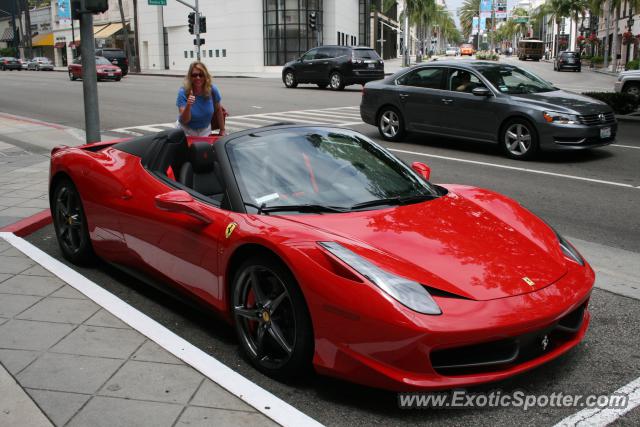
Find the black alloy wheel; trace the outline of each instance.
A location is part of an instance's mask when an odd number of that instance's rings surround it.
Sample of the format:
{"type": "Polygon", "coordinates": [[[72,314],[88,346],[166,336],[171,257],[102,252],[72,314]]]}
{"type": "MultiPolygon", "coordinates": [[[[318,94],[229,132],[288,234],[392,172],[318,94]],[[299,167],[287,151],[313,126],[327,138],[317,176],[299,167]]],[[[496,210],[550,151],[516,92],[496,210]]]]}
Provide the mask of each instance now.
{"type": "Polygon", "coordinates": [[[404,120],[400,112],[395,108],[391,106],[385,106],[379,111],[377,120],[379,133],[386,141],[398,141],[404,137],[405,131],[404,120]]]}
{"type": "Polygon", "coordinates": [[[313,351],[313,336],[311,322],[304,298],[291,272],[274,256],[254,256],[243,263],[233,280],[232,307],[236,332],[244,353],[255,367],[266,374],[281,379],[290,379],[305,372],[310,368],[313,351]]]}
{"type": "Polygon", "coordinates": [[[332,90],[336,90],[336,91],[344,89],[345,85],[343,77],[340,72],[336,71],[335,71],[330,74],[329,80],[329,84],[332,90]]]}
{"type": "Polygon", "coordinates": [[[294,72],[291,70],[287,70],[285,73],[284,79],[284,83],[287,88],[296,88],[298,84],[294,72]]]}
{"type": "Polygon", "coordinates": [[[623,92],[626,94],[633,96],[640,99],[640,84],[632,83],[627,83],[624,88],[623,92]]]}
{"type": "Polygon", "coordinates": [[[80,196],[74,184],[68,179],[64,179],[58,183],[54,190],[51,206],[54,228],[59,245],[64,257],[75,264],[86,264],[93,260],[94,256],[88,231],[87,223],[80,196]]]}
{"type": "Polygon", "coordinates": [[[514,159],[523,160],[531,159],[537,152],[539,148],[537,132],[534,126],[525,119],[516,118],[508,121],[503,126],[499,143],[507,156],[514,159]]]}

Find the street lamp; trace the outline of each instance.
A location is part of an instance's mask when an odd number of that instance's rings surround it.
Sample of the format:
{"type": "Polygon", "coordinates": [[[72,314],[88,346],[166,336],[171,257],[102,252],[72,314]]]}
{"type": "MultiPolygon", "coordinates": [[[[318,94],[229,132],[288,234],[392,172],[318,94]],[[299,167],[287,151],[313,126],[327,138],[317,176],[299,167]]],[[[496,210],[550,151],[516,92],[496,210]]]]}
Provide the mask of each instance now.
{"type": "Polygon", "coordinates": [[[633,13],[632,5],[629,5],[629,18],[627,22],[628,30],[631,31],[634,24],[633,13]]]}

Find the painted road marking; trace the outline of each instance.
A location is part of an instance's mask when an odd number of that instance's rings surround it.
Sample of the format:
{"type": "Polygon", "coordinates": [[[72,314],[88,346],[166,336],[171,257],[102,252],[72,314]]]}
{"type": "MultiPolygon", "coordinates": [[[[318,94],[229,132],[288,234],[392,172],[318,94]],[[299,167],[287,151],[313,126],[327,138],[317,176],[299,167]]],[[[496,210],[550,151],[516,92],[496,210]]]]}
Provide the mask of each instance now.
{"type": "Polygon", "coordinates": [[[284,426],[310,426],[319,427],[321,424],[264,389],[255,384],[155,321],[64,264],[60,262],[25,240],[11,233],[0,232],[0,237],[30,258],[121,320],[212,380],[274,421],[284,426]]]}
{"type": "Polygon", "coordinates": [[[533,169],[510,166],[486,162],[465,159],[452,157],[429,154],[424,153],[398,149],[388,148],[389,151],[400,153],[415,155],[446,160],[491,167],[518,171],[536,174],[560,177],[570,179],[597,183],[634,189],[640,189],[640,186],[629,184],[616,182],[583,177],[533,169]]]}
{"type": "Polygon", "coordinates": [[[640,405],[640,377],[630,383],[616,390],[612,395],[628,396],[628,402],[626,408],[591,408],[582,410],[573,415],[568,417],[557,423],[554,427],[594,426],[605,426],[612,423],[627,413],[640,405]]]}
{"type": "MultiPolygon", "coordinates": [[[[352,106],[348,107],[334,107],[322,109],[299,110],[231,116],[226,119],[226,127],[235,131],[239,131],[285,121],[294,123],[305,124],[332,124],[338,127],[359,125],[364,123],[360,119],[359,106],[352,106]]],[[[112,131],[134,136],[141,136],[146,134],[158,132],[175,126],[174,122],[166,123],[142,125],[119,128],[110,130],[112,131]]]]}

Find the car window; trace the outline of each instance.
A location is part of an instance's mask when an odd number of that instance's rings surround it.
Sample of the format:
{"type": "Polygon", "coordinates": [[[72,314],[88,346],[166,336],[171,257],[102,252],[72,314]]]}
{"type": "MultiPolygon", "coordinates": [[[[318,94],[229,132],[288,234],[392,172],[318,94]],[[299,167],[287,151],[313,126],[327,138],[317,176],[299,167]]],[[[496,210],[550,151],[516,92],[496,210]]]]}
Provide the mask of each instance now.
{"type": "Polygon", "coordinates": [[[561,56],[571,58],[575,58],[579,57],[579,54],[576,52],[566,52],[561,56]]]}
{"type": "Polygon", "coordinates": [[[468,71],[459,69],[452,68],[450,71],[448,80],[447,89],[451,91],[464,92],[471,93],[473,89],[480,87],[486,87],[479,78],[474,74],[468,71]]]}
{"type": "Polygon", "coordinates": [[[119,49],[115,50],[111,50],[105,49],[102,52],[102,56],[112,57],[117,58],[125,58],[125,54],[123,50],[119,49]]]}
{"type": "Polygon", "coordinates": [[[399,85],[438,89],[442,89],[442,82],[445,69],[440,67],[430,67],[428,68],[421,68],[408,73],[398,79],[397,82],[399,85]]]}
{"type": "Polygon", "coordinates": [[[371,49],[354,49],[353,52],[353,58],[356,59],[371,59],[378,60],[381,58],[380,57],[375,50],[371,49]]]}
{"type": "Polygon", "coordinates": [[[326,47],[324,47],[319,49],[315,59],[325,59],[334,57],[334,55],[335,49],[326,47]]]}
{"type": "Polygon", "coordinates": [[[315,59],[319,49],[316,48],[309,51],[305,54],[303,55],[302,59],[305,61],[311,60],[315,59]]]}
{"type": "Polygon", "coordinates": [[[503,64],[505,65],[497,65],[477,66],[476,69],[498,90],[503,93],[514,94],[520,94],[548,92],[558,90],[553,85],[525,70],[514,66],[503,64]]]}
{"type": "Polygon", "coordinates": [[[96,65],[112,65],[110,61],[103,57],[96,57],[96,65]]]}

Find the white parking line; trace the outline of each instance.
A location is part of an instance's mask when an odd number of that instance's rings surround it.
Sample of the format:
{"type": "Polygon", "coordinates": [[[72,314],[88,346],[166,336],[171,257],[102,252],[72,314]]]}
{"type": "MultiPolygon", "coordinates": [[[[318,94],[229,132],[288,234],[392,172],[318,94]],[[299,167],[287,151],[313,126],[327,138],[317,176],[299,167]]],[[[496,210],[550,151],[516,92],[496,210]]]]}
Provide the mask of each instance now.
{"type": "Polygon", "coordinates": [[[247,379],[155,321],[64,264],[60,262],[25,240],[11,233],[0,232],[0,237],[46,269],[133,328],[165,349],[265,415],[283,426],[321,426],[321,424],[282,400],[247,379]]]}
{"type": "Polygon", "coordinates": [[[636,189],[640,189],[640,186],[629,184],[602,180],[571,175],[545,171],[525,168],[516,167],[472,160],[443,156],[405,150],[388,148],[389,151],[440,159],[492,167],[536,174],[560,177],[570,179],[597,183],[621,187],[636,189]]]}
{"type": "Polygon", "coordinates": [[[591,408],[580,411],[575,414],[564,419],[553,427],[596,426],[605,426],[613,422],[628,412],[640,405],[640,377],[632,382],[616,390],[612,395],[623,395],[628,396],[628,402],[626,408],[591,408]]]}

